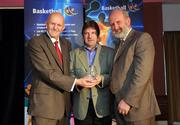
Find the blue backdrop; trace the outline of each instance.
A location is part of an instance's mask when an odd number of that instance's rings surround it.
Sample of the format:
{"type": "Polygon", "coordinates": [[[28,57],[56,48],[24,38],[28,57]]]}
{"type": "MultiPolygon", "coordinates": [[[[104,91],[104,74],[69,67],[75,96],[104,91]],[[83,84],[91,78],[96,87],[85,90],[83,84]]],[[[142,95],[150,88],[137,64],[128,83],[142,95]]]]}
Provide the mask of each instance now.
{"type": "Polygon", "coordinates": [[[91,20],[95,20],[98,24],[101,30],[101,44],[114,48],[113,38],[110,27],[108,21],[108,16],[110,11],[116,8],[121,8],[129,11],[129,14],[131,18],[133,28],[138,30],[143,31],[144,28],[143,23],[143,14],[142,10],[143,6],[143,0],[24,0],[24,16],[25,24],[24,22],[25,52],[25,76],[24,80],[25,96],[25,121],[24,125],[30,125],[30,118],[27,114],[28,97],[28,93],[30,89],[31,77],[31,67],[29,66],[29,62],[27,58],[26,52],[26,48],[28,41],[32,37],[40,34],[46,31],[45,22],[49,14],[56,11],[60,12],[64,15],[65,19],[65,30],[61,35],[65,37],[72,43],[72,47],[75,48],[83,45],[81,33],[82,26],[84,21],[91,20]]]}

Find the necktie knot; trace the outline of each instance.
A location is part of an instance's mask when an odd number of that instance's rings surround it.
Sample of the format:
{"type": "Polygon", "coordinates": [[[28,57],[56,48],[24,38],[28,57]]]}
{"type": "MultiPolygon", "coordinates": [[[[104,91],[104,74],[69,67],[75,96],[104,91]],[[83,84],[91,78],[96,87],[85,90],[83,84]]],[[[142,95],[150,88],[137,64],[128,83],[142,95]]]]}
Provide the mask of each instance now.
{"type": "Polygon", "coordinates": [[[124,39],[120,39],[120,45],[123,46],[125,44],[125,40],[124,39]]]}
{"type": "Polygon", "coordinates": [[[55,41],[54,44],[57,45],[58,45],[58,41],[55,41]]]}

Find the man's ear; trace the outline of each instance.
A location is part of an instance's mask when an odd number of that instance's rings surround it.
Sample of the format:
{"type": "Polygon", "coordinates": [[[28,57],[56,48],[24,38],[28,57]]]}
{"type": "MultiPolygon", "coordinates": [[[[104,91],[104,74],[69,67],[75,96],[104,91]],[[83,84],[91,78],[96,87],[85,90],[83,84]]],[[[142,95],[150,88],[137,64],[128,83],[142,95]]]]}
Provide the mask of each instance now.
{"type": "Polygon", "coordinates": [[[97,43],[100,43],[101,42],[101,38],[100,35],[97,39],[97,43]]]}
{"type": "Polygon", "coordinates": [[[131,24],[131,20],[128,16],[127,21],[128,26],[132,25],[131,24]]]}
{"type": "Polygon", "coordinates": [[[45,25],[47,29],[47,25],[48,25],[46,20],[45,25]]]}
{"type": "Polygon", "coordinates": [[[65,29],[65,25],[62,29],[63,32],[65,29]]]}

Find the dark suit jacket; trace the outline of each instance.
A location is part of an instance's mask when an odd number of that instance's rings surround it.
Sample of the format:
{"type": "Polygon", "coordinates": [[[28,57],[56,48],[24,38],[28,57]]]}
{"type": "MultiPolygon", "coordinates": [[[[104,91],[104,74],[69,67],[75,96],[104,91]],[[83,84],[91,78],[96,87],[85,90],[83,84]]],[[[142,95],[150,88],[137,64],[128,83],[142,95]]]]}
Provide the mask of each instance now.
{"type": "Polygon", "coordinates": [[[145,119],[161,113],[160,112],[159,109],[155,95],[153,85],[153,68],[155,51],[152,38],[151,37],[148,33],[144,33],[133,30],[131,30],[131,31],[128,35],[124,43],[120,43],[117,49],[117,51],[114,58],[114,62],[112,74],[111,89],[112,93],[115,94],[116,101],[117,105],[121,99],[125,99],[123,100],[128,103],[132,107],[129,112],[127,116],[125,116],[126,119],[130,121],[144,120],[145,119]]]}
{"type": "MultiPolygon", "coordinates": [[[[96,54],[93,65],[94,65],[98,75],[100,75],[102,79],[102,82],[96,86],[91,88],[92,95],[92,99],[96,115],[99,118],[110,115],[111,113],[111,106],[112,96],[109,89],[110,79],[110,73],[112,69],[113,57],[113,53],[114,55],[113,49],[104,46],[98,45],[96,52],[96,54]]],[[[76,118],[80,120],[84,120],[88,112],[89,98],[90,89],[84,88],[79,89],[79,87],[76,87],[75,91],[73,93],[73,109],[75,118],[76,118]]],[[[71,52],[71,63],[70,67],[71,75],[80,78],[86,75],[87,75],[88,69],[88,61],[86,52],[83,46],[72,51],[71,52]]]]}
{"type": "Polygon", "coordinates": [[[67,40],[63,39],[60,38],[60,42],[63,56],[63,64],[60,63],[59,59],[53,44],[50,39],[46,33],[43,34],[32,38],[29,43],[28,48],[29,55],[32,66],[33,71],[32,76],[32,87],[30,95],[29,114],[33,116],[38,116],[46,118],[55,119],[62,119],[64,116],[64,114],[68,115],[70,103],[70,97],[69,93],[71,88],[74,81],[74,78],[68,76],[69,74],[69,52],[71,49],[71,45],[67,40]]]}

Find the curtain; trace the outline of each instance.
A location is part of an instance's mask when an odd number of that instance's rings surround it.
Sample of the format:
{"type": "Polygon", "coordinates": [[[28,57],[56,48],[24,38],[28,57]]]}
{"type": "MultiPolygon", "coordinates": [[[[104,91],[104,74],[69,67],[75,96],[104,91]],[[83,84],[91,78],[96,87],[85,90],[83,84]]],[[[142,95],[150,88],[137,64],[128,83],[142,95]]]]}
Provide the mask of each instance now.
{"type": "Polygon", "coordinates": [[[0,114],[0,125],[23,125],[24,123],[24,103],[23,99],[24,95],[23,82],[24,70],[24,58],[23,60],[24,54],[23,55],[24,48],[24,38],[23,32],[24,28],[23,9],[0,9],[0,61],[1,65],[0,70],[0,97],[1,101],[0,114]]]}
{"type": "Polygon", "coordinates": [[[174,121],[176,121],[180,122],[180,32],[165,32],[164,35],[164,43],[165,51],[166,69],[167,82],[168,96],[168,116],[168,120],[171,125],[174,121]]]}

